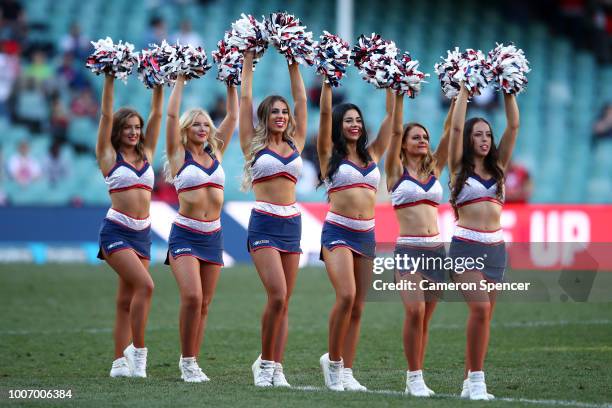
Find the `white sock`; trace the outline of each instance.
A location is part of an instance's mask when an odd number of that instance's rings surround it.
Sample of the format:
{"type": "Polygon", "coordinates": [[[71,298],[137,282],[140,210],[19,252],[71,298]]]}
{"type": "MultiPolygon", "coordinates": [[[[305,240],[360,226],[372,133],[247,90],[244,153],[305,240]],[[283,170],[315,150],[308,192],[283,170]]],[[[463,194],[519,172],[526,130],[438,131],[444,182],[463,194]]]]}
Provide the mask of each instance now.
{"type": "Polygon", "coordinates": [[[423,379],[422,370],[416,370],[414,371],[407,371],[409,381],[412,382],[418,381],[423,379]]]}
{"type": "Polygon", "coordinates": [[[468,378],[470,382],[484,382],[485,380],[484,371],[477,371],[473,372],[469,372],[468,374],[468,378]]]}

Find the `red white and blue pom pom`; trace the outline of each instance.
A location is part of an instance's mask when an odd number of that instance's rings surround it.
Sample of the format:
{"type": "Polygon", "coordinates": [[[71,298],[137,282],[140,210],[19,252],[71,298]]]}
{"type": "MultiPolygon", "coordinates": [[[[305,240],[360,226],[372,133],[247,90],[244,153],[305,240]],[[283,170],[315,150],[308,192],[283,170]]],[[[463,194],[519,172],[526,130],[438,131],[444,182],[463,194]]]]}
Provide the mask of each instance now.
{"type": "Polygon", "coordinates": [[[205,51],[200,47],[194,47],[190,45],[180,45],[178,42],[172,46],[164,40],[161,45],[156,50],[157,59],[160,69],[161,74],[164,78],[164,82],[168,84],[174,83],[180,74],[189,79],[200,78],[212,67],[208,62],[205,51]]]}
{"type": "Polygon", "coordinates": [[[224,39],[219,41],[217,50],[212,52],[212,57],[218,68],[217,79],[225,83],[229,86],[239,86],[241,83],[241,74],[244,56],[238,49],[236,46],[232,47],[228,45],[228,40],[231,35],[231,32],[226,32],[224,39]]]}
{"type": "Polygon", "coordinates": [[[442,58],[442,62],[434,64],[434,70],[441,84],[443,94],[450,99],[457,96],[460,90],[460,82],[465,78],[462,70],[460,67],[461,54],[459,50],[457,46],[453,51],[448,50],[446,59],[442,58]]]}
{"type": "Polygon", "coordinates": [[[119,41],[119,44],[114,44],[110,36],[105,39],[101,39],[95,42],[91,42],[94,47],[94,52],[87,58],[86,67],[96,74],[108,74],[126,82],[134,67],[138,62],[137,56],[133,51],[134,47],[131,43],[119,41]]]}
{"type": "Polygon", "coordinates": [[[492,77],[490,65],[485,58],[483,53],[479,50],[468,49],[464,52],[460,53],[457,47],[452,52],[447,50],[447,58],[440,63],[435,64],[434,68],[441,84],[443,93],[450,99],[458,95],[460,88],[460,82],[463,81],[471,96],[486,88],[492,77]]]}
{"type": "Polygon", "coordinates": [[[268,34],[269,41],[284,55],[290,64],[295,63],[313,65],[315,59],[314,44],[312,38],[312,32],[305,31],[306,27],[301,25],[300,20],[293,15],[284,12],[270,13],[269,18],[265,20],[265,28],[268,34]]]}
{"type": "Polygon", "coordinates": [[[257,20],[251,15],[245,15],[243,12],[240,19],[232,23],[231,35],[227,37],[229,47],[236,47],[240,52],[254,51],[255,55],[254,59],[257,60],[263,55],[268,46],[268,35],[265,29],[264,23],[257,20]]]}
{"type": "Polygon", "coordinates": [[[421,90],[421,85],[429,74],[426,74],[418,70],[419,65],[419,61],[412,59],[409,52],[404,52],[401,57],[395,60],[397,71],[393,78],[391,86],[394,91],[398,94],[404,94],[413,99],[421,90]]]}
{"type": "Polygon", "coordinates": [[[393,76],[397,73],[397,68],[394,62],[397,53],[397,49],[394,42],[385,40],[378,34],[372,33],[369,38],[362,34],[359,38],[357,44],[353,47],[351,57],[356,67],[358,68],[363,79],[379,88],[386,88],[390,86],[392,81],[393,76]]]}
{"type": "Polygon", "coordinates": [[[159,58],[160,48],[157,44],[153,44],[151,49],[146,49],[141,51],[138,57],[138,78],[144,83],[147,88],[151,89],[164,84],[166,79],[160,69],[158,58],[159,58]]]}
{"type": "Polygon", "coordinates": [[[316,44],[315,49],[316,53],[315,64],[317,73],[325,77],[325,82],[329,84],[333,87],[339,86],[339,82],[345,75],[351,53],[349,44],[341,38],[326,31],[320,37],[321,41],[316,44]]]}
{"type": "Polygon", "coordinates": [[[491,66],[491,70],[493,75],[493,79],[496,89],[503,89],[504,93],[515,94],[519,94],[524,90],[528,82],[526,77],[526,73],[530,72],[529,62],[525,57],[523,50],[517,48],[512,44],[505,46],[502,44],[497,44],[496,48],[490,51],[488,55],[488,61],[491,66]]]}
{"type": "Polygon", "coordinates": [[[492,74],[490,65],[487,61],[482,51],[478,50],[468,49],[462,54],[462,60],[464,68],[465,78],[465,84],[472,95],[487,87],[492,78],[492,74]]]}

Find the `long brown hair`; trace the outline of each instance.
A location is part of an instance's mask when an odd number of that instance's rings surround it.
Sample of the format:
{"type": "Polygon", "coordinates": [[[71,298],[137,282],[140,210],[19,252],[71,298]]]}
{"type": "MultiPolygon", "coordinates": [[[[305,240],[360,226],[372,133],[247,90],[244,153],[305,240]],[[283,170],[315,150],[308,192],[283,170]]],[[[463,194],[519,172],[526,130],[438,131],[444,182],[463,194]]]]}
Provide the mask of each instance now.
{"type": "Polygon", "coordinates": [[[293,137],[296,129],[296,123],[288,101],[283,97],[279,95],[272,95],[265,98],[259,105],[257,109],[257,114],[258,122],[253,136],[251,140],[249,150],[245,156],[245,164],[243,168],[243,178],[241,186],[241,191],[248,191],[252,186],[252,177],[251,168],[259,152],[265,148],[269,140],[268,118],[273,104],[277,101],[283,102],[287,107],[289,117],[286,130],[282,134],[282,139],[294,145],[293,137]]]}
{"type": "Polygon", "coordinates": [[[367,149],[368,141],[368,135],[364,118],[361,111],[357,105],[350,103],[343,103],[334,107],[332,114],[332,153],[329,159],[326,175],[319,174],[319,186],[323,184],[325,179],[331,182],[335,174],[338,170],[343,160],[347,158],[348,150],[346,138],[343,132],[343,123],[344,117],[349,110],[356,110],[362,120],[362,132],[356,143],[356,151],[358,156],[367,167],[372,159],[367,149]]]}
{"type": "Polygon", "coordinates": [[[135,148],[139,160],[145,160],[146,157],[144,147],[144,121],[141,115],[135,110],[131,108],[127,108],[123,107],[116,111],[113,115],[113,120],[111,134],[111,143],[116,152],[119,152],[121,145],[121,132],[126,123],[131,117],[135,116],[139,119],[141,128],[141,134],[138,142],[135,148]]]}
{"type": "Polygon", "coordinates": [[[490,173],[497,183],[496,197],[501,201],[503,200],[504,189],[504,172],[499,165],[499,155],[490,123],[483,118],[477,117],[469,119],[465,122],[463,134],[463,151],[460,168],[455,177],[454,185],[449,181],[449,185],[451,192],[450,202],[453,207],[456,219],[458,219],[458,212],[456,202],[457,198],[464,186],[469,176],[474,173],[474,150],[471,135],[475,124],[479,122],[483,122],[487,124],[491,130],[491,147],[484,159],[484,168],[490,173]]]}
{"type": "MultiPolygon", "coordinates": [[[[427,136],[428,140],[428,151],[425,157],[421,160],[420,165],[418,169],[418,174],[419,178],[423,177],[428,176],[433,172],[436,167],[436,160],[431,150],[431,144],[430,135],[428,131],[425,126],[419,123],[415,122],[409,122],[404,126],[401,145],[403,146],[410,130],[416,127],[419,127],[424,130],[427,136]]],[[[404,167],[408,169],[407,157],[405,156],[403,148],[400,151],[400,159],[404,167]]]]}

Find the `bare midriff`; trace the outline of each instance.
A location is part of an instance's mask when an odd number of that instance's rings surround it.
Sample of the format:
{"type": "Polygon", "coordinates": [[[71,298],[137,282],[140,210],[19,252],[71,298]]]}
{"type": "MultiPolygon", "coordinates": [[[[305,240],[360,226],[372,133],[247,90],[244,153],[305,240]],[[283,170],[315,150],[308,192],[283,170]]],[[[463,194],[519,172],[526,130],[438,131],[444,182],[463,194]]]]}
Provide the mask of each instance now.
{"type": "Polygon", "coordinates": [[[399,233],[400,236],[431,236],[439,234],[438,223],[438,208],[427,204],[418,204],[413,206],[396,209],[396,215],[398,220],[400,232],[399,233]]]}
{"type": "Polygon", "coordinates": [[[296,203],[295,187],[295,183],[287,177],[276,177],[271,179],[263,181],[253,184],[253,190],[257,201],[262,201],[279,205],[290,205],[296,203]]]}
{"type": "Polygon", "coordinates": [[[501,228],[500,222],[502,210],[502,205],[499,203],[491,201],[482,201],[480,202],[472,203],[458,208],[458,214],[459,216],[457,224],[463,227],[483,231],[495,231],[501,228]]]}
{"type": "Polygon", "coordinates": [[[149,216],[151,197],[151,192],[142,188],[135,188],[126,190],[114,192],[110,194],[111,203],[112,208],[133,218],[139,219],[143,219],[149,216]]]}
{"type": "Polygon", "coordinates": [[[222,207],[224,200],[224,194],[222,189],[214,187],[204,187],[194,190],[182,191],[179,195],[179,214],[184,216],[202,221],[213,221],[219,218],[221,214],[222,207]]]}
{"type": "Polygon", "coordinates": [[[376,192],[372,189],[361,187],[356,187],[329,193],[330,202],[330,211],[343,216],[356,219],[370,219],[374,218],[375,214],[376,192]]]}

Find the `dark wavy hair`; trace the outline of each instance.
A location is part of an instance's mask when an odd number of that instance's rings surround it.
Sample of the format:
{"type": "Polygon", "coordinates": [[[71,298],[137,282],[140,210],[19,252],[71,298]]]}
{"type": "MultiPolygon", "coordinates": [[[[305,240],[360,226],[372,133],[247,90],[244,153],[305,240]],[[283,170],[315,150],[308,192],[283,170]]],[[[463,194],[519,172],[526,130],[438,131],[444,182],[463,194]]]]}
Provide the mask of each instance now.
{"type": "Polygon", "coordinates": [[[325,179],[331,182],[343,159],[347,158],[348,152],[346,139],[343,133],[343,120],[346,112],[352,109],[357,111],[362,120],[362,133],[357,142],[357,153],[360,158],[367,166],[372,159],[367,149],[368,141],[368,137],[365,122],[361,111],[356,105],[349,103],[342,103],[333,108],[332,115],[332,153],[329,161],[326,175],[319,174],[320,186],[325,179]]]}
{"type": "Polygon", "coordinates": [[[499,155],[492,129],[490,123],[483,118],[475,117],[470,119],[465,122],[463,134],[463,152],[459,171],[456,174],[454,185],[449,181],[449,185],[451,192],[450,202],[454,210],[455,218],[458,219],[458,212],[456,202],[458,196],[463,188],[468,177],[474,173],[474,150],[471,135],[475,124],[479,122],[483,122],[487,124],[491,130],[491,147],[487,155],[484,159],[484,166],[488,173],[490,173],[497,183],[496,197],[501,201],[503,197],[504,172],[499,165],[499,155]]]}
{"type": "Polygon", "coordinates": [[[134,116],[138,118],[141,126],[141,132],[139,140],[135,148],[139,160],[146,160],[144,145],[145,132],[144,127],[144,121],[141,115],[135,110],[131,108],[124,108],[119,109],[113,114],[113,118],[111,134],[111,143],[116,152],[119,152],[121,145],[121,132],[129,119],[134,116]]]}

